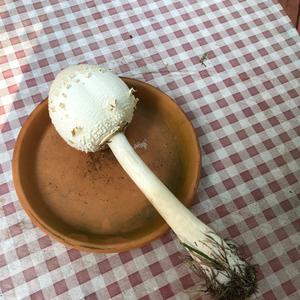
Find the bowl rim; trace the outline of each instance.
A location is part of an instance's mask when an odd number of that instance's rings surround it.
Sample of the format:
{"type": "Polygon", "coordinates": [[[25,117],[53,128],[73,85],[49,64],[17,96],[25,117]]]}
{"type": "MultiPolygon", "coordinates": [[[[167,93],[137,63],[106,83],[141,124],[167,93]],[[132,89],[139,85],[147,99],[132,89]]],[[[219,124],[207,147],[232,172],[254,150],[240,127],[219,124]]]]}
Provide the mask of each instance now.
{"type": "MultiPolygon", "coordinates": [[[[21,177],[19,170],[21,152],[24,139],[28,133],[28,128],[35,118],[47,105],[48,99],[46,98],[35,107],[26,120],[19,133],[16,142],[13,153],[12,164],[12,169],[13,181],[17,196],[23,208],[33,223],[45,233],[56,240],[67,246],[80,250],[97,253],[113,253],[122,252],[141,247],[160,237],[170,229],[169,225],[165,222],[157,229],[133,240],[128,240],[110,244],[106,243],[101,248],[101,245],[88,241],[80,241],[70,236],[66,236],[54,228],[50,227],[42,218],[39,218],[38,214],[33,210],[22,186],[21,177]]],[[[189,208],[192,204],[199,185],[202,164],[201,159],[201,150],[195,130],[190,121],[182,109],[172,98],[162,91],[148,83],[136,79],[125,77],[120,77],[128,85],[135,82],[140,85],[142,85],[147,89],[161,93],[173,107],[179,111],[187,122],[193,137],[193,144],[196,148],[194,160],[195,160],[195,165],[198,166],[194,180],[195,184],[189,188],[184,205],[189,208]]]]}

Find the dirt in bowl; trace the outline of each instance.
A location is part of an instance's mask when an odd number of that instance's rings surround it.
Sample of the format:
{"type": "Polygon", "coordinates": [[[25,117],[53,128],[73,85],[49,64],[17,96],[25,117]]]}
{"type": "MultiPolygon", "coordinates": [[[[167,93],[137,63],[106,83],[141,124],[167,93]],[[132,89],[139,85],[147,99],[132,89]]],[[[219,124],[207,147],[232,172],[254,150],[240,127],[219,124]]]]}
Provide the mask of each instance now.
{"type": "MultiPolygon", "coordinates": [[[[43,200],[51,211],[59,218],[77,231],[105,235],[113,235],[122,234],[156,223],[159,215],[121,167],[109,149],[87,154],[76,150],[67,145],[59,136],[52,125],[44,135],[36,156],[36,168],[35,172],[39,190],[43,193],[43,200]]],[[[178,150],[178,142],[165,123],[147,104],[141,102],[138,106],[134,119],[126,132],[129,141],[141,158],[158,177],[175,193],[177,188],[181,181],[181,159],[178,150]]]]}

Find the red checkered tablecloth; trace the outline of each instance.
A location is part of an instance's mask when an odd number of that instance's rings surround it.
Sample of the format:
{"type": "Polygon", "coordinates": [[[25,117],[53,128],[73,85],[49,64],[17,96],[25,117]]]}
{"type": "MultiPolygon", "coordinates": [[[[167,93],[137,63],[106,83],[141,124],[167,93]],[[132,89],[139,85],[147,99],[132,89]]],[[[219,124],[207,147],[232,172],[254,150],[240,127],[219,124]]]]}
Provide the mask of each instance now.
{"type": "Polygon", "coordinates": [[[258,299],[300,299],[299,259],[300,171],[300,38],[280,6],[268,0],[226,0],[202,1],[198,0],[162,1],[139,0],[65,1],[6,1],[0,2],[0,104],[0,299],[169,299],[190,299],[199,279],[181,263],[181,247],[170,233],[140,249],[118,254],[90,254],[67,248],[51,239],[33,225],[21,207],[12,182],[11,162],[15,141],[22,125],[32,110],[47,96],[50,84],[59,71],[71,64],[87,62],[107,66],[119,74],[146,81],[166,92],[183,108],[196,130],[203,152],[203,175],[192,211],[224,237],[230,238],[239,244],[246,244],[245,255],[259,265],[259,286],[258,299]],[[208,58],[203,66],[200,58],[208,52],[208,58]]]}

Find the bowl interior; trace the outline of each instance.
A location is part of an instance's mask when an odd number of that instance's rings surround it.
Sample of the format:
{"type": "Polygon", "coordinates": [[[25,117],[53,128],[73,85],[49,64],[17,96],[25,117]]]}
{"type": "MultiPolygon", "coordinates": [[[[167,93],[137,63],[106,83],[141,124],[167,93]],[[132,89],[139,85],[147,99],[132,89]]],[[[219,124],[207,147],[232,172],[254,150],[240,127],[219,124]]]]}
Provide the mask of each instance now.
{"type": "MultiPolygon", "coordinates": [[[[168,229],[167,225],[119,165],[109,149],[95,153],[83,153],[68,146],[59,136],[50,122],[46,101],[44,101],[32,113],[21,130],[15,148],[13,162],[13,173],[16,190],[22,204],[34,223],[56,239],[75,248],[98,252],[118,252],[141,246],[156,238],[168,229]]],[[[200,166],[200,156],[198,144],[193,128],[180,108],[166,95],[154,87],[133,79],[123,78],[129,87],[136,89],[136,95],[140,100],[133,120],[126,131],[126,136],[140,156],[153,171],[186,206],[191,205],[198,182],[200,166]]]]}

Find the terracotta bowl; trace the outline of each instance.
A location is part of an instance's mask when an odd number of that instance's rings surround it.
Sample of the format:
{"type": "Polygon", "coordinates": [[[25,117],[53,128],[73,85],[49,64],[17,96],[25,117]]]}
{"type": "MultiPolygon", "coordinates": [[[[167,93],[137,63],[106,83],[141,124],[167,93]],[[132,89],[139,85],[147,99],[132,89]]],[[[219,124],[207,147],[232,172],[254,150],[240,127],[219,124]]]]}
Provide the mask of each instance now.
{"type": "MultiPolygon", "coordinates": [[[[33,222],[49,235],[66,245],[82,250],[94,252],[119,252],[142,246],[157,238],[168,230],[168,226],[122,169],[109,149],[100,152],[86,154],[76,150],[67,145],[56,132],[50,121],[46,99],[31,114],[21,130],[16,143],[13,159],[13,175],[16,191],[23,207],[33,222]]],[[[190,206],[197,188],[201,164],[199,146],[192,126],[182,111],[171,98],[151,85],[133,79],[123,78],[127,85],[134,88],[137,96],[140,100],[133,120],[126,132],[126,136],[144,161],[154,172],[186,206],[190,206]]]]}

